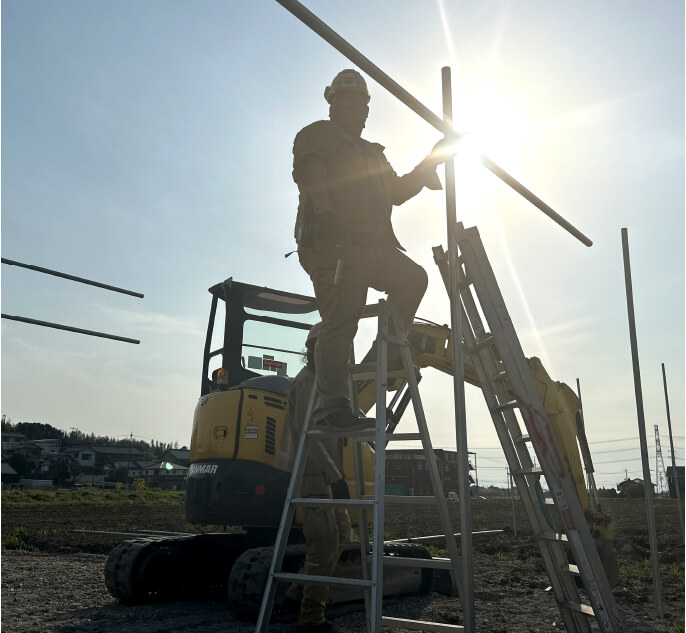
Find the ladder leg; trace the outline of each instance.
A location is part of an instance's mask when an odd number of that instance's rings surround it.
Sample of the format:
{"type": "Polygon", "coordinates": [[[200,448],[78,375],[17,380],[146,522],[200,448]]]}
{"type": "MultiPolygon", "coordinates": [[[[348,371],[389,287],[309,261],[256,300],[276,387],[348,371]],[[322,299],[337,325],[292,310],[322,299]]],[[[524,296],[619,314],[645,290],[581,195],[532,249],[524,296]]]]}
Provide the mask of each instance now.
{"type": "Polygon", "coordinates": [[[306,460],[307,451],[309,440],[307,433],[311,418],[316,392],[316,380],[314,380],[308,402],[306,417],[295,458],[293,470],[288,488],[283,512],[274,546],[274,551],[256,627],[256,633],[266,633],[271,616],[276,589],[276,583],[274,575],[281,568],[287,545],[288,537],[295,513],[295,508],[291,502],[295,495],[299,491],[306,460]]]}
{"type": "MultiPolygon", "coordinates": [[[[409,346],[401,346],[401,352],[404,368],[407,373],[408,388],[411,398],[419,432],[422,438],[422,444],[433,492],[436,499],[439,516],[446,540],[446,546],[450,558],[453,563],[451,572],[462,600],[463,595],[462,560],[459,554],[446,500],[438,471],[436,460],[429,434],[425,413],[419,396],[418,385],[412,362],[409,346]]],[[[396,313],[394,317],[396,332],[402,332],[402,339],[407,337],[400,316],[396,313]]],[[[469,502],[469,500],[462,500],[462,503],[469,502]]]]}

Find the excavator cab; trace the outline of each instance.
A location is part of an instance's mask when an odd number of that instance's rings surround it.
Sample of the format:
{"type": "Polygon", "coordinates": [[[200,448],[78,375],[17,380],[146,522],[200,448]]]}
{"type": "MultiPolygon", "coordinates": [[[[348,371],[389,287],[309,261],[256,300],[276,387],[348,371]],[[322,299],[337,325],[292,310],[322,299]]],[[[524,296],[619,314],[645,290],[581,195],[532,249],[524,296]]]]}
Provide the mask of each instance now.
{"type": "Polygon", "coordinates": [[[203,356],[200,396],[195,409],[191,442],[191,464],[187,480],[186,513],[188,522],[203,525],[230,525],[274,528],[278,526],[290,477],[290,457],[279,450],[288,392],[293,377],[303,367],[303,353],[306,334],[318,317],[315,298],[237,282],[230,278],[209,288],[212,299],[203,356]]]}

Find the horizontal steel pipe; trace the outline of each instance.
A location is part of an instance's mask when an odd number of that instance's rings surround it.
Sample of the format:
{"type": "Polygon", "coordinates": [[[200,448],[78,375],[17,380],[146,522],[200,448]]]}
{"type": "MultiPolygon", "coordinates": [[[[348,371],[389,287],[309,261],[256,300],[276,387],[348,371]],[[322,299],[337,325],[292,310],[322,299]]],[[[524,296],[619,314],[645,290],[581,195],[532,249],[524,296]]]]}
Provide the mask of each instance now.
{"type": "MultiPolygon", "coordinates": [[[[446,136],[459,140],[462,136],[407,91],[297,0],[275,0],[281,5],[326,41],[427,122],[446,136]]],[[[586,246],[591,246],[593,242],[585,235],[504,170],[487,157],[481,154],[481,162],[486,168],[586,246]]]]}

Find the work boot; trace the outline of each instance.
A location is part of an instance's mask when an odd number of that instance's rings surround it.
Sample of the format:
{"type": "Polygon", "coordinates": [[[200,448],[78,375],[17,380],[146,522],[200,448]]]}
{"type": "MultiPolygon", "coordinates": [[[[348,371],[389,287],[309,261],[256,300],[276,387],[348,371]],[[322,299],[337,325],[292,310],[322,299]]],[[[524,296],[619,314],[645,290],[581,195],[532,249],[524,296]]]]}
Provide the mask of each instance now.
{"type": "Polygon", "coordinates": [[[320,424],[325,424],[335,428],[341,429],[366,428],[370,426],[374,426],[376,422],[374,418],[358,417],[349,408],[341,408],[333,411],[317,423],[320,424]]]}

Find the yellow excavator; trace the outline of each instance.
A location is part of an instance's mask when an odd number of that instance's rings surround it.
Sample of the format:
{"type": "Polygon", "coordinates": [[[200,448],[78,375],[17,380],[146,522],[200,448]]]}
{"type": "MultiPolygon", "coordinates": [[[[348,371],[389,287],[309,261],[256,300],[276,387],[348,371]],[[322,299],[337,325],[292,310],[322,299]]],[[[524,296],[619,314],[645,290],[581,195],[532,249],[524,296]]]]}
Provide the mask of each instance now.
{"type": "MultiPolygon", "coordinates": [[[[137,603],[205,595],[212,589],[227,591],[232,607],[242,615],[252,616],[258,612],[273,552],[272,548],[283,510],[293,457],[282,441],[287,392],[293,375],[301,368],[306,333],[318,317],[316,301],[312,297],[261,287],[228,279],[208,289],[212,298],[204,350],[200,395],[195,409],[191,442],[191,464],[187,478],[186,521],[201,526],[225,526],[223,531],[200,534],[145,536],[120,543],[109,555],[104,576],[110,593],[123,602],[137,603]],[[217,316],[223,306],[223,323],[217,316]]],[[[601,512],[597,497],[588,497],[576,441],[580,442],[588,476],[592,480],[592,464],[581,422],[577,418],[580,403],[568,386],[553,382],[535,357],[529,363],[559,443],[565,453],[611,584],[616,583],[617,565],[612,544],[613,521],[601,512]]],[[[417,320],[408,334],[414,363],[418,368],[433,368],[452,375],[450,328],[417,320]]],[[[388,595],[429,593],[434,587],[434,573],[429,569],[386,567],[383,587],[388,595]]],[[[283,570],[297,571],[305,558],[302,531],[296,526],[291,531],[283,570]]],[[[353,545],[342,554],[338,575],[360,576],[359,546],[353,545]]],[[[430,558],[427,548],[413,543],[386,544],[385,555],[430,558]]],[[[387,410],[388,428],[396,428],[410,398],[400,391],[387,410]]],[[[360,409],[366,413],[374,404],[375,384],[362,386],[358,396],[360,409]]],[[[372,489],[373,447],[366,445],[363,457],[366,490],[372,489]]],[[[361,597],[333,587],[331,600],[337,604],[361,597]]],[[[344,452],[344,472],[354,473],[351,444],[344,452]]],[[[475,369],[465,361],[465,380],[478,387],[475,369]]],[[[286,608],[285,586],[275,599],[275,609],[286,608]]],[[[450,589],[452,583],[443,578],[436,586],[450,589]]],[[[355,481],[349,478],[350,491],[356,491],[355,481]]],[[[402,390],[402,381],[388,387],[402,390]]]]}

